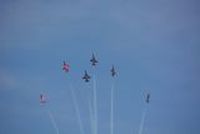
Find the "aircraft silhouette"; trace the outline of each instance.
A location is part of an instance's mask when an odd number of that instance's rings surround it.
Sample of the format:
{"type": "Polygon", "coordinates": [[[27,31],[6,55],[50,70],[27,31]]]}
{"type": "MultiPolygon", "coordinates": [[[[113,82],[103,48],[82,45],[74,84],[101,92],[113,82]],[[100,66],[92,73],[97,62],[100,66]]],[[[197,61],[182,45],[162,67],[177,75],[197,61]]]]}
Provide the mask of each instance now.
{"type": "Polygon", "coordinates": [[[40,102],[41,104],[45,104],[46,102],[46,96],[42,94],[40,94],[40,102]]]}
{"type": "Polygon", "coordinates": [[[145,101],[147,104],[150,103],[150,93],[145,94],[144,92],[144,97],[145,101]]]}
{"type": "Polygon", "coordinates": [[[98,62],[95,57],[93,52],[92,57],[90,61],[92,64],[92,66],[96,66],[96,65],[98,62]]]}
{"type": "Polygon", "coordinates": [[[70,68],[69,64],[66,64],[64,60],[63,63],[63,69],[65,72],[69,72],[69,68],[70,68]]]}
{"type": "Polygon", "coordinates": [[[81,78],[84,80],[86,81],[84,82],[89,82],[89,81],[91,77],[92,76],[88,75],[87,71],[85,69],[85,73],[83,77],[81,78]]]}
{"type": "Polygon", "coordinates": [[[117,74],[115,70],[114,65],[112,65],[112,67],[110,71],[111,71],[111,76],[113,77],[117,75],[115,74],[117,74]]]}

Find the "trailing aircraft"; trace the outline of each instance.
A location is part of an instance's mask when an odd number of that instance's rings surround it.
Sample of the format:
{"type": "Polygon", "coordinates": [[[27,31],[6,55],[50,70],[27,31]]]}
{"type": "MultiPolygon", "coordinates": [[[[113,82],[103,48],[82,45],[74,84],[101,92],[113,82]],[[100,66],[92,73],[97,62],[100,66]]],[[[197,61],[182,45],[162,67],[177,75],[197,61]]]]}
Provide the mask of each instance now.
{"type": "Polygon", "coordinates": [[[92,57],[90,61],[92,64],[92,66],[96,66],[96,65],[98,62],[95,57],[94,53],[93,52],[92,57]]]}
{"type": "Polygon", "coordinates": [[[65,72],[69,72],[70,67],[68,63],[67,65],[64,60],[63,65],[63,69],[65,72]]]}
{"type": "Polygon", "coordinates": [[[40,104],[45,104],[46,102],[46,96],[44,94],[40,94],[40,104]]]}
{"type": "Polygon", "coordinates": [[[86,81],[84,82],[89,82],[89,81],[91,77],[92,76],[88,75],[87,71],[85,69],[85,73],[83,77],[81,78],[84,80],[86,81]]]}
{"type": "Polygon", "coordinates": [[[112,78],[113,77],[117,75],[115,74],[117,74],[115,70],[114,65],[113,65],[110,71],[111,71],[112,78]]]}

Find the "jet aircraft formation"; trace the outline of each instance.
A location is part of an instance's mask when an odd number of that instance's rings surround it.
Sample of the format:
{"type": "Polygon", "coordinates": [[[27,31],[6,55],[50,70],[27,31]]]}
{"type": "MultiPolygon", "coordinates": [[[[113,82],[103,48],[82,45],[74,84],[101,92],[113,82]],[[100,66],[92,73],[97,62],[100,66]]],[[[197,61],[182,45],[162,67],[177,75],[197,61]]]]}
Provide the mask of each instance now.
{"type": "MultiPolygon", "coordinates": [[[[91,77],[88,73],[86,69],[84,72],[84,76],[81,78],[87,83],[90,81],[91,77]]],[[[92,57],[90,60],[92,66],[95,67],[98,62],[98,61],[95,56],[93,52],[92,57]]],[[[70,65],[68,64],[64,61],[63,62],[63,68],[62,68],[65,73],[66,71],[66,73],[70,71],[70,65]]],[[[148,104],[150,101],[150,93],[146,93],[145,95],[144,93],[144,98],[146,103],[148,104]]],[[[114,77],[118,74],[117,73],[113,64],[112,67],[110,71],[111,72],[111,76],[114,77]]],[[[41,94],[40,97],[40,103],[42,104],[46,103],[46,99],[45,95],[41,94]]]]}
{"type": "MultiPolygon", "coordinates": [[[[91,65],[95,67],[98,62],[98,61],[95,56],[96,55],[92,54],[92,58],[90,59],[91,65]]],[[[87,70],[85,70],[85,73],[83,77],[81,78],[86,82],[90,82],[88,81],[92,78],[91,77],[87,72],[87,70]]],[[[116,72],[113,64],[111,71],[111,75],[113,78],[116,74],[116,72]]]]}

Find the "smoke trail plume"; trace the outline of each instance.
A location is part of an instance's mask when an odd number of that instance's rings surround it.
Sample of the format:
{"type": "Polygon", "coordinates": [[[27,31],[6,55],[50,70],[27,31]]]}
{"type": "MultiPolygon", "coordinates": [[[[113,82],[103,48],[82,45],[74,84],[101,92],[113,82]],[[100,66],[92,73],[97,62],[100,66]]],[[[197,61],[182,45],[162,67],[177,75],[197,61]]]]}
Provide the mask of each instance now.
{"type": "Polygon", "coordinates": [[[54,118],[51,112],[49,111],[51,110],[46,111],[48,112],[48,115],[54,128],[56,132],[56,134],[59,134],[59,130],[56,123],[54,118]]]}
{"type": "Polygon", "coordinates": [[[91,130],[91,134],[94,134],[94,115],[91,102],[90,99],[88,99],[89,109],[90,120],[91,130]]]}
{"type": "Polygon", "coordinates": [[[82,134],[84,134],[83,126],[81,118],[79,106],[78,105],[76,96],[72,87],[72,86],[71,84],[70,89],[72,96],[73,101],[75,108],[76,115],[78,120],[80,132],[82,134]]]}
{"type": "Polygon", "coordinates": [[[113,82],[111,89],[111,102],[110,107],[111,105],[110,109],[111,107],[110,112],[110,134],[113,134],[114,132],[114,84],[113,82]]]}
{"type": "Polygon", "coordinates": [[[98,132],[98,127],[97,129],[98,123],[97,109],[97,97],[96,84],[96,78],[94,74],[93,85],[93,96],[94,98],[93,99],[94,103],[93,101],[94,109],[94,134],[97,134],[98,132]]]}
{"type": "Polygon", "coordinates": [[[144,125],[146,116],[146,113],[147,109],[145,108],[143,112],[140,125],[139,132],[138,134],[142,134],[144,129],[144,125]]]}

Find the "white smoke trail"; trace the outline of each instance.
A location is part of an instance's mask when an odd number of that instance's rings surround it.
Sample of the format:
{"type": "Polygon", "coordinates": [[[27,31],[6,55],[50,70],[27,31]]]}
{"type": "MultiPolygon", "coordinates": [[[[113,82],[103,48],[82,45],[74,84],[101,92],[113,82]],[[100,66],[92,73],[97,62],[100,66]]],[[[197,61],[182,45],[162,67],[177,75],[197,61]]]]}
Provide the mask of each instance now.
{"type": "Polygon", "coordinates": [[[95,124],[94,126],[95,122],[94,117],[94,107],[93,103],[94,105],[93,98],[93,92],[91,93],[92,92],[88,92],[88,99],[87,97],[88,103],[89,113],[90,127],[91,131],[90,129],[91,133],[92,134],[96,133],[95,132],[95,127],[94,129],[95,124]]]}
{"type": "Polygon", "coordinates": [[[70,85],[70,89],[72,96],[73,101],[75,108],[76,115],[78,120],[80,132],[80,134],[84,134],[83,126],[80,113],[79,106],[78,105],[76,96],[72,87],[72,85],[70,85]]]}
{"type": "Polygon", "coordinates": [[[140,125],[139,132],[138,134],[142,134],[143,130],[144,130],[144,126],[146,115],[146,110],[147,112],[146,108],[146,106],[143,112],[140,125]]]}
{"type": "Polygon", "coordinates": [[[97,97],[96,84],[96,78],[94,74],[93,85],[93,95],[94,99],[93,97],[94,104],[93,102],[94,108],[94,134],[97,134],[98,132],[98,127],[97,129],[98,123],[97,109],[97,97]]]}
{"type": "Polygon", "coordinates": [[[89,110],[90,120],[91,130],[91,134],[94,134],[94,115],[91,102],[89,98],[88,100],[89,104],[88,102],[89,106],[89,110]]]}
{"type": "Polygon", "coordinates": [[[113,82],[111,89],[111,100],[110,104],[111,102],[110,107],[111,105],[110,109],[111,107],[110,112],[110,134],[113,134],[114,132],[114,84],[113,82]]]}
{"type": "Polygon", "coordinates": [[[49,109],[47,112],[53,126],[56,132],[56,134],[59,134],[59,130],[55,121],[54,117],[50,111],[49,109]]]}

